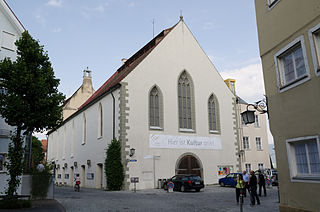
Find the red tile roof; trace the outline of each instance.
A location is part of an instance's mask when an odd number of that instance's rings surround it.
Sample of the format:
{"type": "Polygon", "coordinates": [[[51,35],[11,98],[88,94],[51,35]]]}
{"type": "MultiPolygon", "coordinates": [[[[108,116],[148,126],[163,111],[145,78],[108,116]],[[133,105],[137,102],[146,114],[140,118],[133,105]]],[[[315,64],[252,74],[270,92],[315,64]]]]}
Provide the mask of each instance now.
{"type": "Polygon", "coordinates": [[[90,105],[90,103],[94,103],[99,97],[109,91],[115,86],[140,64],[147,55],[160,43],[163,39],[176,25],[172,27],[164,30],[155,37],[148,43],[138,51],[132,56],[113,74],[98,90],[83,104],[79,107],[78,111],[90,105]]]}

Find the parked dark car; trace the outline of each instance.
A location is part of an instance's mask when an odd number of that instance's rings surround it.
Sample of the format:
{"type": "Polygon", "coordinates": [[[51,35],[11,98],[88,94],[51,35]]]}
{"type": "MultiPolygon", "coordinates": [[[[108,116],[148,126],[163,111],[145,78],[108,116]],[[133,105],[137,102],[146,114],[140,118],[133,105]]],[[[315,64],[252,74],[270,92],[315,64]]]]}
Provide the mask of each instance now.
{"type": "Polygon", "coordinates": [[[193,189],[198,192],[200,191],[200,189],[204,188],[204,183],[200,176],[190,175],[176,175],[169,179],[164,182],[164,189],[167,190],[168,188],[168,184],[169,182],[173,182],[174,185],[173,190],[183,192],[189,190],[193,190],[193,189]]]}
{"type": "Polygon", "coordinates": [[[232,173],[228,174],[228,175],[224,177],[219,179],[219,182],[220,186],[224,187],[225,186],[230,186],[235,187],[237,182],[236,183],[236,178],[237,178],[239,174],[242,175],[241,173],[232,173]]]}

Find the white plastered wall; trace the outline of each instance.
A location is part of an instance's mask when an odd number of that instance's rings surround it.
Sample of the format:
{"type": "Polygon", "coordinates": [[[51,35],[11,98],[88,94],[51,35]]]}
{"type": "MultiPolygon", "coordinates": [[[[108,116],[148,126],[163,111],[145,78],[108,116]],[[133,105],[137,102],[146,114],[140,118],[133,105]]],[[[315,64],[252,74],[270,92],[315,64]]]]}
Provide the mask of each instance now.
{"type": "MultiPolygon", "coordinates": [[[[69,174],[69,179],[63,180],[63,175],[60,179],[56,179],[56,182],[63,184],[65,181],[69,186],[71,177],[73,180],[71,166],[74,166],[74,162],[77,162],[77,167],[74,167],[73,174],[81,174],[82,165],[85,167],[85,177],[84,175],[85,182],[81,182],[81,186],[93,188],[96,188],[97,164],[103,164],[103,168],[104,170],[104,164],[106,153],[106,149],[109,143],[110,144],[113,137],[113,99],[110,93],[83,111],[66,121],[65,124],[49,135],[48,146],[48,161],[53,161],[61,167],[57,169],[57,173],[62,175],[64,163],[67,163],[67,168],[65,168],[65,174],[69,174]],[[102,137],[98,137],[98,116],[99,114],[98,109],[101,102],[103,113],[103,133],[102,137]],[[83,137],[83,113],[85,113],[86,119],[86,143],[82,145],[83,137]],[[74,149],[72,155],[72,122],[74,122],[74,149]],[[94,173],[94,179],[87,179],[87,173],[94,173]],[[66,127],[66,139],[65,150],[63,142],[64,140],[64,127],[66,127]],[[91,165],[87,165],[87,160],[91,160],[91,165]],[[65,157],[63,160],[63,152],[65,151],[65,157]],[[58,157],[55,156],[58,151],[58,157]]],[[[115,137],[118,138],[118,129],[119,123],[118,119],[119,103],[119,88],[113,92],[115,99],[115,137]]],[[[103,170],[103,177],[102,184],[104,188],[106,185],[106,180],[103,170]]]]}
{"type": "Polygon", "coordinates": [[[123,81],[128,83],[128,103],[129,111],[128,122],[129,130],[127,130],[128,136],[128,144],[131,148],[135,148],[136,153],[133,157],[127,159],[136,159],[138,162],[132,162],[128,164],[129,170],[129,177],[139,177],[141,181],[137,184],[138,189],[153,188],[153,166],[152,159],[145,159],[145,155],[157,155],[161,157],[155,161],[155,169],[156,179],[160,179],[172,177],[175,173],[176,162],[180,156],[186,153],[191,153],[197,155],[203,166],[203,170],[204,180],[206,184],[212,184],[218,182],[217,166],[222,165],[232,165],[234,170],[236,170],[237,160],[236,162],[234,126],[233,94],[229,90],[221,77],[211,62],[201,48],[183,21],[180,21],[175,27],[161,42],[123,81]],[[222,142],[222,150],[217,150],[167,149],[157,149],[149,148],[149,134],[179,135],[183,136],[220,137],[222,142]],[[185,133],[179,132],[178,117],[177,83],[179,75],[185,69],[191,77],[194,85],[195,116],[196,122],[195,133],[185,133]],[[148,102],[149,90],[156,84],[161,90],[163,97],[164,131],[149,130],[148,121],[148,102]],[[213,92],[219,101],[221,134],[219,135],[209,133],[208,120],[208,101],[209,97],[213,92]]]}

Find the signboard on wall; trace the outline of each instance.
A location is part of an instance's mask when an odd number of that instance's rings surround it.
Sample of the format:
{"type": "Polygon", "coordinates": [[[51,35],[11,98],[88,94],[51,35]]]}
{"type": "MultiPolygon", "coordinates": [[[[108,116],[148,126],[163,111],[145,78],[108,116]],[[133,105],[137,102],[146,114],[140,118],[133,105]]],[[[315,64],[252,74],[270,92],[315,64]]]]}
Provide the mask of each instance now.
{"type": "Polygon", "coordinates": [[[218,176],[222,176],[230,174],[232,171],[233,173],[233,166],[218,166],[218,176]]]}
{"type": "Polygon", "coordinates": [[[221,138],[219,137],[209,137],[187,136],[180,136],[166,135],[162,135],[150,134],[149,138],[149,142],[150,148],[159,148],[180,149],[221,149],[221,138]]]}

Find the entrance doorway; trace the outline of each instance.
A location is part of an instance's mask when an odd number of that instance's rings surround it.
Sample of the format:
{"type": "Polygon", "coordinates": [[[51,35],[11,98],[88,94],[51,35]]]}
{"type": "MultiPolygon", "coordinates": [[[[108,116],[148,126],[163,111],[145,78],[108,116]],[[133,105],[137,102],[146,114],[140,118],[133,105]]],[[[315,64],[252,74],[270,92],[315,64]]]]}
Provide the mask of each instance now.
{"type": "Polygon", "coordinates": [[[70,181],[69,179],[69,185],[72,186],[73,186],[74,176],[74,168],[75,167],[71,166],[71,173],[69,177],[70,181]]]}
{"type": "Polygon", "coordinates": [[[98,163],[100,164],[97,164],[96,175],[96,188],[98,189],[102,189],[102,184],[103,180],[102,182],[103,174],[103,170],[102,172],[103,168],[102,170],[103,166],[102,163],[98,163]]]}
{"type": "Polygon", "coordinates": [[[85,165],[82,165],[81,168],[80,182],[81,182],[80,186],[83,187],[85,187],[85,177],[86,179],[85,174],[85,165]]]}
{"type": "Polygon", "coordinates": [[[178,159],[175,172],[177,173],[175,174],[182,174],[193,175],[197,175],[201,177],[203,180],[203,170],[201,162],[195,155],[187,154],[184,155],[178,159]]]}

